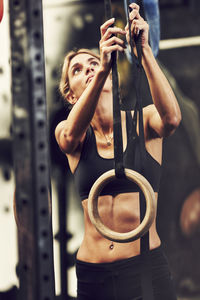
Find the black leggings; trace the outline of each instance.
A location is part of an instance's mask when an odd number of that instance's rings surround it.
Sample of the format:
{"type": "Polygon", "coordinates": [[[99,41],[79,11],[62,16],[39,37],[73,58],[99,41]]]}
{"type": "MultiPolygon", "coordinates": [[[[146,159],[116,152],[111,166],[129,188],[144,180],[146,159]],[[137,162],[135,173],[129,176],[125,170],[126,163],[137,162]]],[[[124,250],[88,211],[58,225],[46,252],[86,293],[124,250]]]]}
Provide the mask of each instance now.
{"type": "MultiPolygon", "coordinates": [[[[78,282],[78,291],[77,299],[80,300],[142,300],[142,290],[140,280],[140,265],[141,256],[139,255],[134,257],[109,263],[89,263],[77,260],[76,263],[76,270],[78,282]]],[[[168,265],[167,260],[160,247],[150,251],[149,256],[151,267],[152,281],[155,300],[176,300],[176,297],[168,265]]]]}

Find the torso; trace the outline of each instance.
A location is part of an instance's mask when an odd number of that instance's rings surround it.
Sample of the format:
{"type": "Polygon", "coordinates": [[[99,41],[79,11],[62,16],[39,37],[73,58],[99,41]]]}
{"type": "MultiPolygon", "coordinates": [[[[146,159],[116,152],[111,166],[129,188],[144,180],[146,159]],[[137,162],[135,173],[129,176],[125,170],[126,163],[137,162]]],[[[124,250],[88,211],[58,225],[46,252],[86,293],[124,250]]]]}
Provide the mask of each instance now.
{"type": "MultiPolygon", "coordinates": [[[[87,206],[87,200],[83,200],[82,205],[84,210],[85,230],[84,238],[78,252],[77,257],[80,260],[93,263],[110,262],[134,256],[140,254],[140,239],[133,242],[125,243],[114,243],[100,235],[91,223],[88,215],[87,206]]],[[[127,232],[135,228],[139,225],[139,212],[138,195],[129,193],[127,194],[120,194],[114,197],[110,196],[104,196],[99,198],[99,212],[104,224],[117,232],[127,232]]],[[[160,244],[160,240],[156,230],[156,223],[154,222],[150,229],[150,249],[157,248],[160,244]]]]}
{"type": "MultiPolygon", "coordinates": [[[[84,238],[78,252],[77,257],[80,260],[94,263],[109,262],[134,256],[140,254],[140,239],[133,242],[125,243],[113,243],[99,234],[93,225],[92,225],[88,215],[87,204],[88,199],[84,199],[82,202],[84,212],[85,230],[84,238]],[[114,248],[110,246],[114,244],[114,248]]],[[[99,212],[104,224],[116,231],[121,232],[127,232],[137,227],[140,221],[139,210],[139,197],[137,192],[132,193],[125,193],[114,195],[107,195],[99,197],[99,212]]],[[[159,137],[155,139],[146,139],[145,143],[146,149],[153,158],[161,165],[162,153],[162,141],[159,137]]],[[[113,147],[107,147],[97,133],[95,133],[97,148],[99,155],[104,158],[109,159],[113,158],[113,147]]],[[[154,222],[149,230],[150,234],[150,249],[154,249],[160,245],[160,240],[156,230],[156,223],[154,222]]],[[[75,171],[80,159],[81,150],[80,152],[79,150],[73,155],[68,156],[69,164],[73,174],[75,171]]],[[[122,125],[124,151],[126,148],[127,140],[126,131],[126,127],[125,122],[122,125]]],[[[157,192],[156,194],[156,200],[157,198],[157,192]]],[[[145,128],[145,121],[144,126],[145,128]]]]}

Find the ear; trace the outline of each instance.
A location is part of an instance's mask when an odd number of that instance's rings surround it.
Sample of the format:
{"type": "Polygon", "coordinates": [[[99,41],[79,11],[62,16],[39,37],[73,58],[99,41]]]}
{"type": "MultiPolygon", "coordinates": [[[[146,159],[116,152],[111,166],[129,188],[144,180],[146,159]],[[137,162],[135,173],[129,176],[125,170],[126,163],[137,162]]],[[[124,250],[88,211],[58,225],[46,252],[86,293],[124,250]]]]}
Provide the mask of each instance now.
{"type": "Polygon", "coordinates": [[[77,99],[74,94],[70,89],[66,95],[66,98],[69,103],[73,105],[77,102],[78,99],[77,99]]]}

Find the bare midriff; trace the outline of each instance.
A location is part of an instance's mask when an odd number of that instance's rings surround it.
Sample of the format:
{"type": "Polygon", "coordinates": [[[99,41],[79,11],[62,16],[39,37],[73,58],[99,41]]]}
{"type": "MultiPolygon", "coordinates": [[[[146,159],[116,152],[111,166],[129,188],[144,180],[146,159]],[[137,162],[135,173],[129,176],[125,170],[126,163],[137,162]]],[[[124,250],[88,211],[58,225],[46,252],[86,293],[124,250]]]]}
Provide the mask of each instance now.
{"type": "MultiPolygon", "coordinates": [[[[88,201],[87,199],[82,201],[83,210],[84,210],[85,231],[82,243],[77,254],[77,259],[83,261],[93,263],[113,262],[114,261],[129,258],[140,254],[140,239],[132,242],[122,243],[113,242],[103,237],[96,229],[90,221],[87,207],[88,201]]],[[[127,232],[132,230],[140,224],[139,203],[139,193],[125,193],[113,196],[109,195],[99,197],[98,204],[98,210],[101,218],[104,224],[116,232],[127,232]]],[[[154,221],[149,230],[149,241],[150,249],[158,248],[161,242],[156,230],[156,221],[154,221]]],[[[158,196],[156,192],[156,202],[158,196]]]]}

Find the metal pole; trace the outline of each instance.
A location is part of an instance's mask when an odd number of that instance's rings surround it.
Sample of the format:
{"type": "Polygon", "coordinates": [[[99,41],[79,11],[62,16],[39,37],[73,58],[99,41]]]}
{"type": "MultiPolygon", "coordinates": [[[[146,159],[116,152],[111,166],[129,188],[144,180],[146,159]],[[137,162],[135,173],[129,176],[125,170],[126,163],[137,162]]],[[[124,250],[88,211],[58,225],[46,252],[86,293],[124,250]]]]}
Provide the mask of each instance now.
{"type": "Polygon", "coordinates": [[[19,269],[18,267],[20,285],[19,294],[19,299],[28,300],[48,300],[55,299],[54,269],[53,264],[53,247],[51,213],[49,163],[48,134],[47,122],[46,101],[44,59],[43,32],[42,0],[9,0],[10,18],[12,81],[13,115],[12,130],[13,128],[13,150],[16,190],[15,196],[18,225],[19,255],[19,269]]]}

